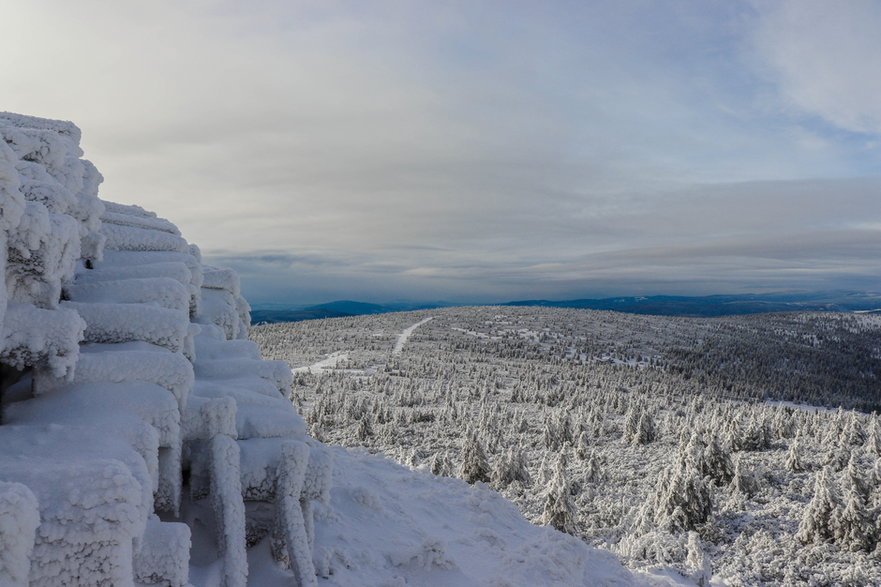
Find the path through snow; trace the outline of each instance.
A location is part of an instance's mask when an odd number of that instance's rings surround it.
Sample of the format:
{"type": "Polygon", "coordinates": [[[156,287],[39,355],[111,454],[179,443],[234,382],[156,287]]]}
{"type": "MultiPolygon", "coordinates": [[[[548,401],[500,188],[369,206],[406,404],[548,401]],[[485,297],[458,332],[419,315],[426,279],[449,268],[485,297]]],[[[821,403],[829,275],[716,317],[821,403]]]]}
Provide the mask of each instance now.
{"type": "Polygon", "coordinates": [[[319,361],[311,365],[292,368],[292,373],[307,372],[318,375],[322,370],[335,367],[338,363],[347,359],[349,355],[343,351],[337,351],[332,353],[326,358],[319,361]]]}
{"type": "Polygon", "coordinates": [[[425,319],[407,328],[400,334],[393,350],[393,354],[400,354],[409,338],[415,330],[415,329],[433,319],[433,316],[425,319]]]}

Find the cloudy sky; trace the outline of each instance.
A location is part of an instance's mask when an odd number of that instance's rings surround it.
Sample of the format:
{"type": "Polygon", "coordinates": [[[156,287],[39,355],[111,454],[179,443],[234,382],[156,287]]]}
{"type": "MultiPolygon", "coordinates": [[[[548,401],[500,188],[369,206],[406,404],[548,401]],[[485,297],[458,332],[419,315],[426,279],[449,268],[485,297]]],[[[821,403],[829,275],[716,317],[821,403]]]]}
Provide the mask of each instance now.
{"type": "Polygon", "coordinates": [[[554,1],[170,0],[143,2],[0,0],[0,109],[74,121],[83,129],[86,154],[105,173],[102,198],[141,205],[175,222],[208,259],[240,270],[249,300],[306,303],[336,299],[490,301],[667,293],[690,294],[829,289],[881,290],[881,2],[874,0],[819,1],[657,0],[554,1]]]}

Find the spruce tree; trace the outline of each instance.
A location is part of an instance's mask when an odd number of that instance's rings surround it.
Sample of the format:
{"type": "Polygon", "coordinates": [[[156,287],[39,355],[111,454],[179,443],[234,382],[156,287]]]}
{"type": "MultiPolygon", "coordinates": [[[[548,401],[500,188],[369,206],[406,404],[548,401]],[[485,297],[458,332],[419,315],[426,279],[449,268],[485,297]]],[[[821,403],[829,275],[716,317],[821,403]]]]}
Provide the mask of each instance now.
{"type": "Polygon", "coordinates": [[[469,484],[473,484],[479,481],[485,483],[490,481],[490,467],[485,452],[474,431],[469,430],[466,434],[466,440],[463,449],[463,458],[460,473],[461,478],[469,484]]]}
{"type": "Polygon", "coordinates": [[[357,434],[358,441],[365,442],[369,437],[373,436],[373,428],[370,421],[370,416],[367,414],[363,414],[358,425],[357,434]]]}
{"type": "Polygon", "coordinates": [[[742,464],[743,459],[739,455],[735,462],[734,477],[733,475],[732,484],[734,490],[748,497],[755,495],[758,491],[758,483],[753,473],[742,464]]]}
{"type": "Polygon", "coordinates": [[[835,540],[852,551],[869,551],[874,545],[874,529],[870,517],[865,497],[852,483],[848,483],[844,494],[844,505],[835,512],[832,523],[835,540]]]}
{"type": "Polygon", "coordinates": [[[878,416],[873,412],[871,417],[865,446],[867,451],[876,457],[881,456],[881,425],[878,416]]]}
{"type": "Polygon", "coordinates": [[[804,466],[801,459],[800,450],[800,436],[797,436],[790,445],[787,453],[786,462],[786,467],[789,472],[798,473],[804,471],[804,466]]]}
{"type": "Polygon", "coordinates": [[[575,457],[582,461],[587,459],[590,449],[590,441],[586,429],[579,434],[575,447],[575,457]]]}
{"type": "Polygon", "coordinates": [[[701,456],[695,444],[690,444],[681,450],[676,462],[659,477],[652,501],[656,526],[669,532],[676,533],[692,530],[709,519],[713,508],[711,489],[701,472],[701,456]]]}
{"type": "Polygon", "coordinates": [[[732,460],[728,451],[724,449],[719,441],[717,436],[713,435],[704,449],[703,462],[703,471],[704,475],[709,477],[719,486],[728,484],[734,476],[732,460]]]}
{"type": "Polygon", "coordinates": [[[814,494],[803,515],[796,537],[803,543],[831,541],[835,536],[833,521],[836,511],[841,506],[832,484],[832,471],[829,467],[825,467],[817,474],[814,489],[814,494]]]}
{"type": "Polygon", "coordinates": [[[709,587],[712,574],[712,568],[710,558],[702,548],[700,538],[696,532],[691,531],[688,533],[687,552],[687,564],[694,570],[693,577],[699,587],[709,587]]]}
{"type": "Polygon", "coordinates": [[[529,483],[530,478],[522,452],[519,448],[515,449],[509,448],[497,461],[491,476],[491,482],[494,487],[498,488],[502,488],[506,487],[517,480],[524,485],[529,483]]]}
{"type": "Polygon", "coordinates": [[[574,535],[577,533],[576,516],[576,511],[571,495],[571,487],[565,469],[566,458],[561,451],[555,464],[553,476],[545,495],[545,503],[542,518],[542,524],[554,526],[559,531],[574,535]]]}

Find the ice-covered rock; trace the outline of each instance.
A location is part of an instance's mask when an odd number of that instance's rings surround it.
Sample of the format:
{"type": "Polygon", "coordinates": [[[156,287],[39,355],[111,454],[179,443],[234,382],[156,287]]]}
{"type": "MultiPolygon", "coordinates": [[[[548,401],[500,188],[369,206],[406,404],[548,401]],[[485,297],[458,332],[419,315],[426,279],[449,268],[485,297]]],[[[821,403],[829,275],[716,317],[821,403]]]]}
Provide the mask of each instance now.
{"type": "Polygon", "coordinates": [[[135,579],[140,583],[152,585],[162,585],[168,587],[183,587],[188,584],[189,564],[189,552],[191,545],[191,533],[187,524],[161,521],[154,515],[149,520],[139,548],[134,554],[133,564],[135,579]]]}
{"type": "Polygon", "coordinates": [[[36,529],[39,523],[39,506],[35,496],[26,486],[16,483],[0,482],[0,584],[12,587],[23,587],[27,585],[30,566],[30,559],[33,549],[36,529]]]}

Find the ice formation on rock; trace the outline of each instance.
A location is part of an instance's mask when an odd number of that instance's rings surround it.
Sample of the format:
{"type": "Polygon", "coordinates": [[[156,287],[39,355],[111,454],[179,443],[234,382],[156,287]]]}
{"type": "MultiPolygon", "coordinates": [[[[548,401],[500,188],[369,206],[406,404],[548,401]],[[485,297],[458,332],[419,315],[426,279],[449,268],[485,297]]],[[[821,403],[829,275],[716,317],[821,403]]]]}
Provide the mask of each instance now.
{"type": "MultiPolygon", "coordinates": [[[[290,551],[303,559],[302,545],[283,546],[288,536],[306,535],[305,515],[312,500],[327,497],[312,491],[290,498],[290,487],[277,493],[275,470],[285,465],[291,442],[305,447],[305,425],[288,400],[292,372],[284,363],[261,361],[255,345],[247,341],[248,306],[242,297],[235,272],[202,265],[198,248],[186,242],[172,223],[138,207],[100,201],[96,191],[102,178],[93,165],[81,158],[79,129],[68,123],[5,113],[0,115],[0,260],[5,278],[0,284],[0,363],[3,424],[0,430],[0,581],[4,585],[185,585],[189,583],[191,528],[172,519],[193,504],[183,517],[193,523],[198,518],[213,528],[222,586],[245,586],[248,577],[245,495],[276,505],[287,519],[301,519],[301,533],[286,531],[275,536],[279,559],[290,565],[290,551]],[[269,477],[241,473],[239,443],[261,441],[261,463],[273,471],[269,477]]],[[[325,459],[314,470],[324,475],[325,459]]]]}

